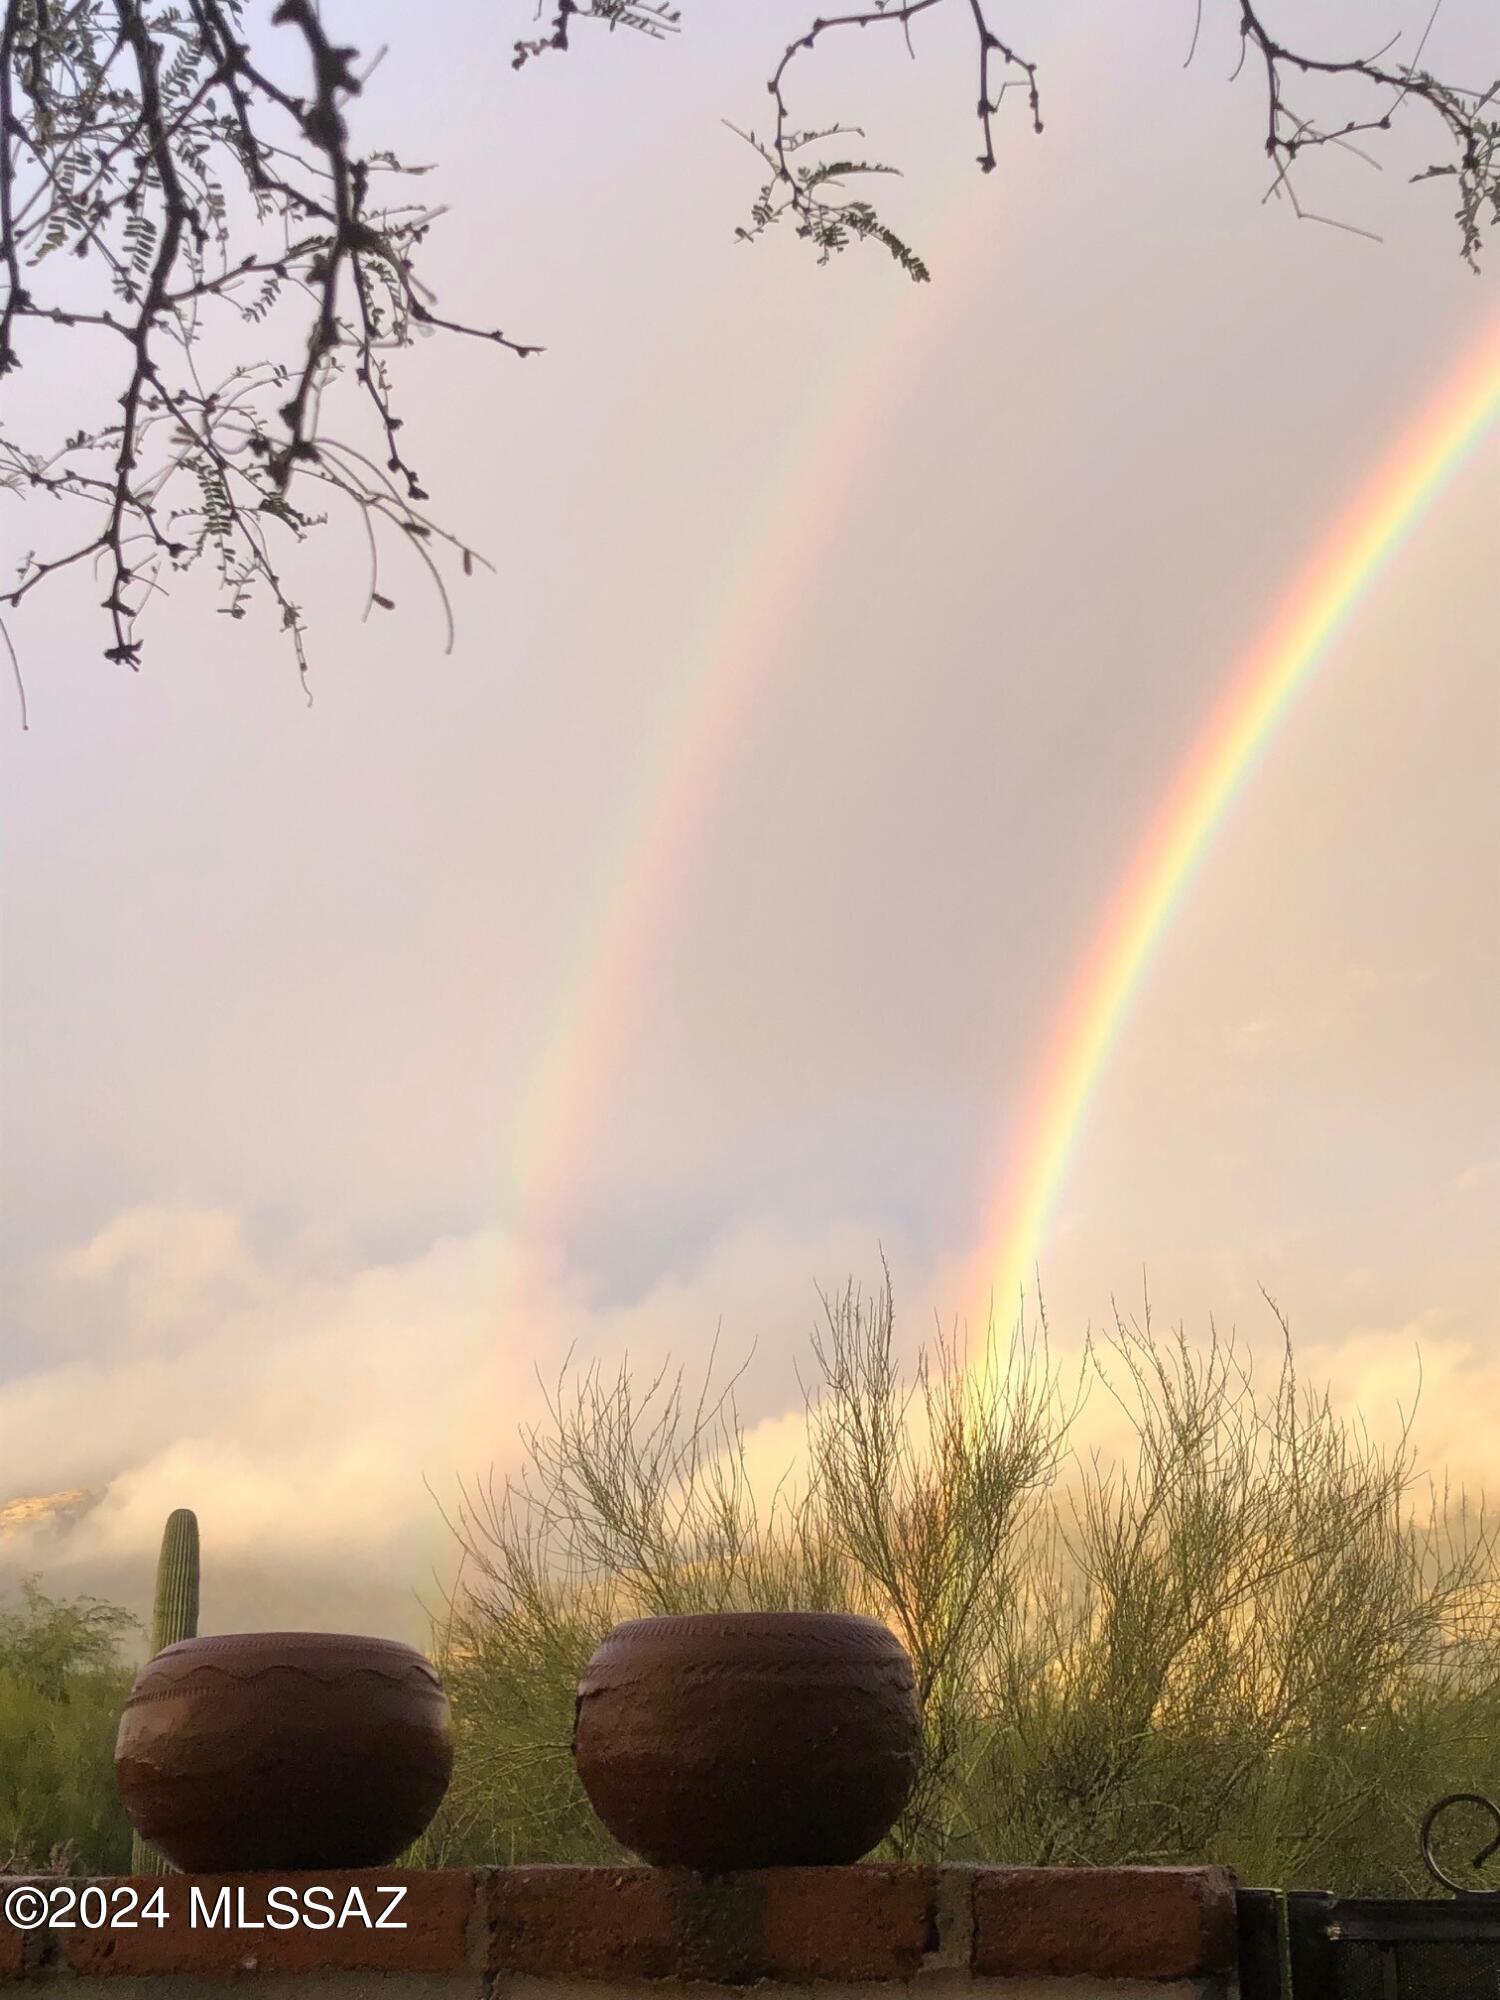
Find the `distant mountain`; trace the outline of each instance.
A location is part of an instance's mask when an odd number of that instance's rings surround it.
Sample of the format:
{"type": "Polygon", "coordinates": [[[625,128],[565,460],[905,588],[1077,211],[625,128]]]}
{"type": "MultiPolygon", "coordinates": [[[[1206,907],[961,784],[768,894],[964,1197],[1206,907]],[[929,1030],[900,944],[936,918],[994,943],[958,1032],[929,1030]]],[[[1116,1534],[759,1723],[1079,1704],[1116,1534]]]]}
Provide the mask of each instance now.
{"type": "Polygon", "coordinates": [[[75,1488],[40,1496],[19,1496],[0,1503],[0,1544],[37,1529],[67,1530],[94,1508],[105,1495],[107,1488],[101,1485],[75,1488]]]}

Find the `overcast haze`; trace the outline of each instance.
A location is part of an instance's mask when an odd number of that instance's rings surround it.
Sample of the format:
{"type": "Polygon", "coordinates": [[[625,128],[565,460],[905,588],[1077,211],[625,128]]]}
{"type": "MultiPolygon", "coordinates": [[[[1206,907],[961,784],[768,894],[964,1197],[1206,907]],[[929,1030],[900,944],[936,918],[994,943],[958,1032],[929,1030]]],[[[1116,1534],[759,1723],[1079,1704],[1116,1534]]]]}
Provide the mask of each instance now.
{"type": "MultiPolygon", "coordinates": [[[[142,1605],[165,1512],[190,1504],[203,1524],[205,1630],[259,1622],[416,1630],[411,1595],[449,1555],[429,1492],[499,1459],[570,1343],[603,1357],[759,1352],[744,1403],[757,1422],[789,1410],[816,1289],[892,1267],[905,1331],[984,1315],[960,1289],[1020,1107],[1093,929],[1218,693],[1337,514],[1500,311],[1495,246],[1477,279],[1459,262],[1449,183],[1408,187],[1426,133],[1394,134],[1381,173],[1339,156],[1308,166],[1304,199],[1385,239],[1301,223],[1264,195],[1263,105],[1215,0],[1190,69],[1191,5],[1023,11],[1043,66],[1044,136],[1007,102],[995,174],[977,172],[967,49],[940,32],[878,38],[808,71],[807,118],[860,117],[871,156],[903,164],[884,206],[934,265],[921,288],[870,247],[821,268],[793,237],[736,245],[757,164],[719,119],[762,119],[767,62],[806,8],[691,9],[678,42],[580,33],[574,53],[511,72],[531,9],[441,1],[328,6],[334,31],[390,54],[358,106],[357,138],[439,164],[421,191],[452,206],[429,245],[443,310],[546,344],[538,359],[424,340],[397,363],[412,452],[435,509],[497,564],[455,588],[455,649],[420,573],[385,575],[398,609],[361,624],[366,564],[357,523],[323,530],[299,576],[311,623],[311,710],[271,618],[219,618],[206,575],[151,612],[139,676],[109,666],[92,592],[51,588],[14,617],[32,726],[4,707],[3,1160],[8,1303],[0,1339],[0,1498],[105,1487],[80,1523],[0,1540],[0,1582],[26,1569],[142,1605]],[[715,686],[724,742],[686,783],[671,745],[715,686]],[[569,1090],[567,1026],[591,1021],[603,1078],[569,1090]],[[665,775],[682,799],[667,848],[643,838],[665,775]],[[626,950],[600,954],[619,897],[632,897],[626,950]]],[[[1273,735],[1179,908],[1101,1076],[1038,1258],[1056,1348],[1150,1292],[1158,1323],[1234,1327],[1274,1377],[1281,1341],[1259,1286],[1290,1315],[1300,1370],[1386,1435],[1424,1368],[1418,1444],[1477,1489],[1500,1417],[1500,810],[1500,450],[1493,428],[1360,605],[1273,735]]],[[[1486,0],[1448,0],[1425,59],[1460,82],[1500,74],[1500,26],[1486,0]]],[[[1319,47],[1366,46],[1424,24],[1403,0],[1319,10],[1319,47]]],[[[27,430],[71,420],[73,377],[37,358],[27,430]]],[[[6,561],[43,532],[8,503],[6,561]]]]}

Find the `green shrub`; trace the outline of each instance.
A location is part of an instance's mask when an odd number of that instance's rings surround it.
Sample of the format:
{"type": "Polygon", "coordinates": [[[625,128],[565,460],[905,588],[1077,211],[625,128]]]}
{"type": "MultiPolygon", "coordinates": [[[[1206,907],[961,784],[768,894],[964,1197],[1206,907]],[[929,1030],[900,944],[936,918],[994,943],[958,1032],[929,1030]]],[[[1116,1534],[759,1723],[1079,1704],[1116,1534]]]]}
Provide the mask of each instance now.
{"type": "Polygon", "coordinates": [[[19,1603],[0,1610],[0,1859],[8,1868],[121,1873],[129,1867],[130,1831],[113,1784],[113,1746],[120,1712],[132,1675],[119,1659],[119,1646],[136,1622],[123,1610],[95,1599],[53,1600],[42,1593],[34,1577],[22,1583],[19,1603]]]}
{"type": "MultiPolygon", "coordinates": [[[[450,1797],[413,1858],[425,1860],[587,1860],[614,1855],[574,1778],[568,1747],[576,1682],[598,1639],[619,1617],[720,1608],[848,1608],[885,1619],[911,1650],[924,1705],[925,1769],[909,1808],[881,1851],[910,1858],[1055,1863],[1229,1863],[1248,1882],[1398,1895],[1430,1892],[1416,1838],[1426,1805],[1450,1789],[1500,1790],[1500,1602],[1494,1538],[1463,1504],[1455,1536],[1446,1493],[1430,1533],[1403,1518],[1410,1422],[1392,1459],[1354,1441],[1323,1399],[1298,1402],[1289,1331],[1280,1387],[1264,1405],[1230,1346],[1195,1355],[1180,1334],[1169,1366],[1147,1321],[1103,1340],[1137,1392],[1137,1463],[1127,1478],[1090,1461],[1059,1482],[1070,1416],[1053,1415],[1054,1385],[1018,1336],[1003,1378],[991,1344],[975,1370],[941,1337],[905,1380],[895,1362],[889,1281],[874,1298],[834,1297],[814,1341],[803,1481],[763,1503],[752,1492],[732,1389],[685,1398],[681,1376],[562,1379],[515,1482],[462,1492],[453,1527],[462,1551],[460,1578],[434,1645],[456,1705],[457,1757],[450,1797]]],[[[1090,1340],[1084,1361],[1116,1394],[1099,1347],[1090,1340]]]]}

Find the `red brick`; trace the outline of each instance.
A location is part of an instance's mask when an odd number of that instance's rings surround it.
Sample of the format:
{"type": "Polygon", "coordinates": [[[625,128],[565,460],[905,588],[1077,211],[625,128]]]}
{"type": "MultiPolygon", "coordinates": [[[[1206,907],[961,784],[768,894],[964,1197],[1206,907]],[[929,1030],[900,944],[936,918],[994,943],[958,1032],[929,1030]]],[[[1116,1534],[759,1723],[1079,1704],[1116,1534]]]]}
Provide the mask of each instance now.
{"type": "Polygon", "coordinates": [[[667,1871],[637,1867],[595,1868],[561,1864],[505,1867],[495,1870],[488,1882],[489,1938],[488,1972],[553,1978],[668,1978],[677,1974],[679,1929],[672,1877],[667,1871]]]}
{"type": "Polygon", "coordinates": [[[794,1980],[905,1980],[917,1973],[929,1951],[937,1951],[938,1890],[943,1870],[910,1864],[869,1864],[844,1867],[781,1869],[739,1879],[757,1892],[760,1960],[752,1976],[794,1980]]]}
{"type": "Polygon", "coordinates": [[[1236,1912],[1233,1871],[1222,1868],[1008,1868],[979,1870],[974,1887],[975,1932],[973,1970],[980,1976],[1063,1976],[1168,1980],[1231,1971],[1236,1956],[1236,1912]]]}
{"type": "Polygon", "coordinates": [[[357,1873],[153,1878],[38,1886],[102,1892],[117,1917],[132,1887],[143,1902],[160,1889],[168,1921],[87,1929],[80,1922],[25,1934],[0,1922],[0,1979],[23,1979],[47,1962],[87,1975],[128,1975],[332,1972],[441,1973],[469,1969],[558,1980],[647,1980],[905,1982],[926,1967],[969,1968],[977,1975],[1176,1979],[1229,1972],[1235,1956],[1234,1876],[1226,1869],[936,1868],[905,1864],[866,1864],[856,1867],[751,1871],[714,1876],[644,1868],[516,1867],[483,1872],[371,1870],[357,1873]],[[317,1887],[325,1909],[340,1910],[352,1890],[362,1891],[372,1918],[388,1900],[374,1893],[382,1883],[407,1891],[390,1916],[405,1928],[375,1931],[358,1922],[325,1930],[206,1926],[202,1913],[219,1905],[265,1921],[267,1891],[277,1883],[301,1897],[317,1887]]]}
{"type": "MultiPolygon", "coordinates": [[[[9,1922],[0,1909],[0,1979],[13,1980],[21,1978],[41,1964],[47,1948],[48,1933],[45,1927],[37,1929],[20,1929],[9,1922]]],[[[32,1883],[45,1895],[56,1885],[52,1879],[0,1875],[0,1903],[13,1890],[32,1883]]]]}
{"type": "Polygon", "coordinates": [[[597,1869],[568,1866],[514,1867],[496,1870],[489,1885],[491,1940],[489,1972],[555,1979],[667,1979],[743,1984],[763,1979],[904,1980],[916,1973],[935,1941],[939,1871],[921,1867],[872,1865],[734,1872],[707,1877],[686,1871],[637,1868],[597,1869]]]}
{"type": "MultiPolygon", "coordinates": [[[[465,1968],[477,1885],[471,1872],[370,1869],[350,1872],[183,1876],[100,1883],[115,1910],[123,1900],[115,1893],[129,1886],[139,1890],[142,1906],[158,1887],[165,1893],[166,1922],[138,1919],[135,1927],[53,1929],[62,1963],[75,1973],[97,1976],[227,1972],[294,1973],[306,1971],[447,1972],[465,1968]],[[300,1921],[292,1928],[267,1928],[267,1891],[278,1885],[292,1893],[300,1917],[305,1891],[317,1890],[311,1909],[321,1919],[342,1914],[357,1890],[369,1915],[369,1928],[352,1906],[349,1921],[315,1929],[300,1921]],[[378,1891],[383,1884],[406,1890],[398,1904],[378,1891]],[[232,1921],[210,1926],[206,1918],[221,1908],[232,1921]],[[380,1917],[405,1928],[373,1928],[380,1917]]],[[[286,1897],[277,1916],[284,1922],[286,1897]]]]}

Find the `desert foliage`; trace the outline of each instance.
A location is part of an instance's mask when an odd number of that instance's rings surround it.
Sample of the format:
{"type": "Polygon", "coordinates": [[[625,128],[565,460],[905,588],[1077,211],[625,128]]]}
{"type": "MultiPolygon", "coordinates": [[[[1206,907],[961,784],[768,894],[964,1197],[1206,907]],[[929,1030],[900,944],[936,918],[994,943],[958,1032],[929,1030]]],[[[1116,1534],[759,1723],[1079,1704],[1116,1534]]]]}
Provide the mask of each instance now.
{"type": "MultiPolygon", "coordinates": [[[[456,1582],[431,1635],[454,1704],[455,1780],[436,1821],[406,1860],[415,1864],[620,1859],[575,1780],[569,1748],[577,1680],[601,1636],[624,1616],[734,1609],[846,1609],[881,1618],[913,1657],[924,1713],[924,1773],[882,1853],[909,1858],[1082,1864],[1227,1862],[1248,1883],[1370,1894],[1436,1894],[1421,1864],[1417,1834],[1427,1806],[1447,1791],[1500,1792],[1500,1571],[1484,1508],[1417,1475],[1410,1416],[1387,1452],[1299,1381],[1284,1319],[1280,1379],[1263,1391],[1233,1340],[1161,1339],[1147,1314],[1087,1341],[1074,1387],[1050,1363],[1046,1324],[970,1351],[946,1336],[903,1355],[888,1279],[868,1297],[850,1287],[827,1298],[810,1344],[795,1450],[777,1426],[775,1451],[738,1414],[743,1367],[718,1388],[713,1354],[696,1388],[684,1373],[565,1368],[512,1476],[462,1485],[448,1516],[460,1550],[456,1582]],[[1135,1444],[1120,1460],[1069,1444],[1084,1403],[1098,1390],[1115,1400],[1135,1444]]],[[[131,1849],[110,1768],[133,1619],[95,1599],[54,1600],[30,1578],[0,1613],[0,1853],[14,1867],[121,1872],[131,1849]]]]}
{"type": "Polygon", "coordinates": [[[738,1381],[690,1390],[683,1375],[564,1371],[515,1477],[466,1486],[452,1514],[463,1566],[434,1638],[455,1702],[460,1747],[452,1792],[419,1852],[424,1860],[614,1858],[574,1778],[568,1753],[574,1693],[582,1666],[609,1625],[626,1616],[736,1608],[845,1608],[882,1618],[910,1648],[922,1697],[927,1759],[917,1791],[883,1851],[903,1857],[1075,1864],[1228,1862],[1249,1882],[1370,1893],[1428,1893],[1417,1840],[1424,1809],[1444,1791],[1500,1787],[1500,1605],[1493,1536],[1482,1509],[1427,1480],[1429,1519],[1418,1520],[1410,1417],[1388,1453],[1299,1383],[1284,1318],[1280,1381],[1264,1393],[1231,1338],[1198,1346],[1125,1318],[1087,1344],[1070,1406],[1047,1356],[1047,1326],[971,1355],[941,1334],[902,1366],[889,1279],[868,1298],[851,1288],[827,1299],[811,1345],[801,1448],[768,1493],[735,1404],[738,1381]],[[1102,1386],[1135,1431],[1133,1465],[1067,1448],[1083,1400],[1102,1386]]]}
{"type": "Polygon", "coordinates": [[[0,1872],[24,1870],[126,1872],[130,1853],[130,1829],[116,1795],[113,1778],[113,1747],[120,1710],[132,1677],[119,1649],[136,1624],[126,1611],[92,1598],[53,1600],[28,1576],[13,1601],[0,1606],[0,1872]]]}

